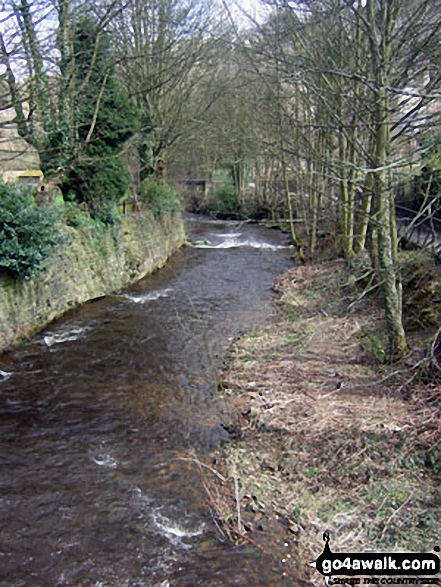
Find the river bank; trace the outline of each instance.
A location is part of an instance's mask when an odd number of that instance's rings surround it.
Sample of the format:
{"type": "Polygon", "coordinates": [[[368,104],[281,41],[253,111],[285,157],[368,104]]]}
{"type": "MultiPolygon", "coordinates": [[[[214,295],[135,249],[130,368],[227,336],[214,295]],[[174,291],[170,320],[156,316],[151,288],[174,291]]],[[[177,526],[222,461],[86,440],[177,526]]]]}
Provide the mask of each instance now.
{"type": "Polygon", "coordinates": [[[226,444],[211,464],[213,471],[206,474],[206,487],[217,524],[228,538],[255,543],[268,560],[280,560],[298,585],[299,577],[308,584],[321,585],[323,580],[308,564],[323,551],[323,531],[330,530],[332,551],[431,551],[441,538],[439,532],[440,491],[439,487],[440,399],[438,386],[415,367],[427,351],[428,337],[412,340],[413,353],[400,365],[380,365],[382,346],[377,333],[381,331],[383,318],[378,299],[360,294],[354,273],[338,260],[320,264],[294,267],[280,277],[275,287],[278,294],[276,317],[256,331],[246,334],[232,344],[220,385],[234,441],[226,444]]]}
{"type": "Polygon", "coordinates": [[[123,215],[120,224],[99,230],[92,222],[83,222],[75,226],[62,225],[62,243],[55,248],[45,271],[32,280],[17,280],[5,275],[0,276],[0,352],[24,340],[67,311],[85,302],[122,289],[164,265],[169,257],[185,242],[185,233],[181,213],[165,213],[161,219],[157,219],[148,211],[141,213],[123,215]]]}
{"type": "Polygon", "coordinates": [[[254,548],[236,549],[233,544],[219,541],[206,502],[198,471],[194,468],[190,451],[208,455],[228,436],[221,424],[211,357],[221,356],[230,339],[255,328],[272,309],[271,285],[280,273],[291,266],[291,250],[284,235],[253,225],[244,226],[187,216],[186,230],[193,247],[182,247],[164,267],[116,295],[107,296],[69,312],[31,340],[3,356],[2,368],[10,375],[0,381],[0,452],[2,456],[2,508],[0,585],[11,587],[61,586],[66,587],[166,587],[222,586],[289,587],[282,579],[283,565],[269,565],[254,548]]]}

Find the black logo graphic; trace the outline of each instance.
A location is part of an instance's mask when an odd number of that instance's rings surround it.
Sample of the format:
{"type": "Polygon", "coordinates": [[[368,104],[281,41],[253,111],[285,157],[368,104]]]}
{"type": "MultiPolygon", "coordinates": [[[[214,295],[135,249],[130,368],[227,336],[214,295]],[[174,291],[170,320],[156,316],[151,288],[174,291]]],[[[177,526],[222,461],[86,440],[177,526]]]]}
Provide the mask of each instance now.
{"type": "MultiPolygon", "coordinates": [[[[333,553],[329,545],[329,532],[326,531],[323,535],[325,546],[323,551],[311,566],[315,567],[323,576],[327,577],[338,574],[350,576],[371,576],[375,575],[394,576],[432,576],[438,574],[440,570],[440,559],[436,554],[426,553],[333,553]]],[[[439,547],[434,547],[435,552],[439,552],[439,547]]]]}

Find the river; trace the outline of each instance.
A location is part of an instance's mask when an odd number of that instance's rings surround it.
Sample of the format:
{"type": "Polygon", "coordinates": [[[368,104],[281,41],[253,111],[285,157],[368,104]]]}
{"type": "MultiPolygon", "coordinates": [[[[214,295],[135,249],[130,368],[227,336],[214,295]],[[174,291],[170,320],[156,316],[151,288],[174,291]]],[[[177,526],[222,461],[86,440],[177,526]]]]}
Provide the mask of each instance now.
{"type": "Polygon", "coordinates": [[[200,243],[177,252],[164,268],[119,295],[108,296],[73,310],[27,343],[0,358],[0,368],[12,375],[0,383],[0,587],[210,587],[290,585],[282,577],[282,568],[273,567],[259,551],[222,542],[217,535],[197,469],[188,458],[193,450],[204,457],[225,438],[212,366],[233,338],[271,314],[271,286],[276,276],[291,264],[291,253],[283,234],[253,225],[203,220],[190,216],[186,219],[189,238],[200,243]]]}

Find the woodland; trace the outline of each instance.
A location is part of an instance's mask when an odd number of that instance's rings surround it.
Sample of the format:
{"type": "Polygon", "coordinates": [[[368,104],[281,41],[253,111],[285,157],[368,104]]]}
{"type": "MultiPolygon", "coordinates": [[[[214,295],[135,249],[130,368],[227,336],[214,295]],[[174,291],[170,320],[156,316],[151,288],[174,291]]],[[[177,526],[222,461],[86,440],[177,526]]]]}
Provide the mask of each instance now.
{"type": "Polygon", "coordinates": [[[441,0],[218,0],[3,0],[0,13],[0,168],[20,163],[22,145],[36,154],[45,179],[32,189],[0,183],[0,270],[19,280],[33,279],[60,240],[58,224],[93,227],[94,234],[117,237],[122,214],[148,211],[157,220],[170,211],[185,210],[243,222],[262,222],[290,234],[294,265],[278,279],[272,317],[257,330],[230,341],[220,365],[211,362],[217,402],[229,406],[222,418],[231,441],[202,463],[196,454],[189,461],[199,464],[208,504],[217,528],[231,543],[256,545],[270,562],[277,561],[296,585],[323,584],[307,564],[321,551],[324,528],[330,528],[337,551],[416,549],[427,553],[439,540],[441,325],[441,0]]]}
{"type": "MultiPolygon", "coordinates": [[[[432,224],[439,213],[441,92],[440,0],[270,0],[248,5],[210,0],[119,0],[92,2],[85,0],[8,0],[2,3],[0,31],[1,109],[12,112],[11,120],[22,139],[38,153],[47,186],[56,186],[71,209],[81,209],[105,224],[117,223],[121,202],[131,198],[134,207],[148,201],[158,213],[178,207],[176,192],[184,193],[188,209],[226,216],[282,221],[288,228],[300,263],[313,258],[324,244],[349,263],[362,258],[370,268],[382,294],[388,337],[387,355],[394,360],[406,354],[408,343],[404,326],[396,203],[412,211],[412,220],[432,224]]],[[[18,199],[4,197],[3,211],[7,211],[18,199]]]]}

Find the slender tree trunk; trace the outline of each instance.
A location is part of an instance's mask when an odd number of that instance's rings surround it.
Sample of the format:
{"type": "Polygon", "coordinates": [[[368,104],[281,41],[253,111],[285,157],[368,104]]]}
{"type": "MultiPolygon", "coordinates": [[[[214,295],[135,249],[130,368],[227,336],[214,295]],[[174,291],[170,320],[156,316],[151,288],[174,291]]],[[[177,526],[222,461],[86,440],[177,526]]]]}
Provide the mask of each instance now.
{"type": "MultiPolygon", "coordinates": [[[[354,256],[353,245],[353,213],[354,215],[353,193],[350,182],[350,172],[348,163],[353,162],[349,154],[352,152],[347,134],[349,131],[345,126],[346,115],[345,108],[345,93],[346,85],[343,79],[337,79],[339,113],[338,113],[340,124],[338,134],[339,145],[340,173],[340,196],[342,243],[343,255],[345,259],[349,260],[354,256]]],[[[344,59],[344,29],[342,24],[340,25],[339,48],[339,60],[343,65],[344,59]]]]}
{"type": "Polygon", "coordinates": [[[289,180],[287,170],[285,153],[282,144],[282,168],[284,188],[285,195],[285,199],[287,206],[291,240],[297,251],[300,262],[303,264],[307,261],[304,253],[302,241],[297,234],[295,229],[294,214],[291,198],[289,187],[289,180]]]}
{"type": "Polygon", "coordinates": [[[390,357],[397,358],[405,354],[407,350],[407,344],[402,319],[402,301],[394,256],[394,242],[392,226],[392,218],[394,211],[391,205],[391,191],[387,181],[387,173],[386,168],[388,161],[389,140],[388,107],[387,95],[379,90],[377,97],[376,159],[376,169],[374,173],[374,187],[378,213],[378,254],[380,283],[384,302],[387,326],[389,338],[390,357]]]}
{"type": "Polygon", "coordinates": [[[317,194],[316,187],[311,171],[314,172],[314,167],[312,163],[313,162],[309,162],[310,172],[310,194],[309,198],[310,218],[309,250],[312,257],[314,255],[317,244],[317,235],[318,213],[318,199],[317,194]]]}
{"type": "Polygon", "coordinates": [[[363,190],[361,208],[359,214],[354,245],[354,250],[356,254],[362,252],[365,248],[366,241],[372,205],[372,175],[369,173],[366,178],[363,190]]]}
{"type": "Polygon", "coordinates": [[[395,212],[391,201],[392,193],[389,177],[390,152],[391,148],[388,85],[391,57],[391,44],[393,25],[398,15],[400,0],[384,0],[377,9],[373,2],[369,2],[370,39],[375,86],[374,95],[375,100],[374,123],[375,144],[373,182],[374,187],[375,209],[377,216],[377,234],[379,273],[380,285],[383,297],[389,342],[389,354],[392,359],[402,357],[407,351],[407,342],[403,325],[401,291],[397,275],[396,254],[393,230],[394,216],[395,212]]]}
{"type": "Polygon", "coordinates": [[[343,254],[345,259],[350,259],[353,255],[351,221],[350,208],[351,210],[347,168],[346,169],[347,150],[345,144],[346,140],[343,134],[342,130],[340,130],[339,143],[339,155],[341,168],[340,173],[340,199],[341,221],[341,234],[343,254]]]}
{"type": "Polygon", "coordinates": [[[18,132],[21,137],[29,142],[29,144],[33,144],[30,136],[30,132],[24,112],[22,102],[15,78],[10,62],[9,57],[1,30],[0,33],[0,53],[2,61],[6,68],[5,77],[11,97],[12,106],[14,109],[18,132]]]}
{"type": "Polygon", "coordinates": [[[70,0],[59,0],[58,4],[59,22],[59,27],[57,39],[57,45],[60,52],[60,74],[58,100],[58,111],[59,129],[61,130],[60,149],[60,164],[65,163],[74,151],[77,142],[74,97],[72,92],[75,67],[75,59],[72,40],[72,33],[70,25],[70,0]]]}

